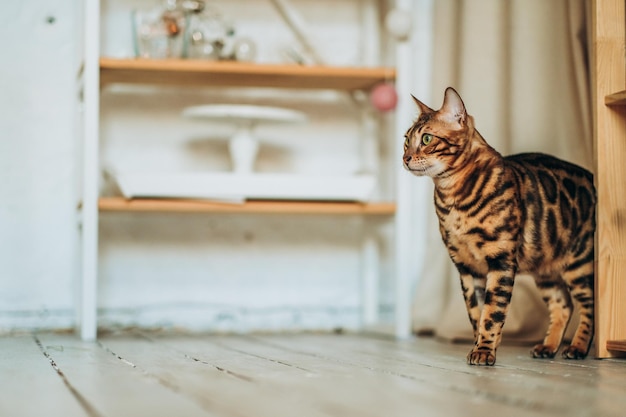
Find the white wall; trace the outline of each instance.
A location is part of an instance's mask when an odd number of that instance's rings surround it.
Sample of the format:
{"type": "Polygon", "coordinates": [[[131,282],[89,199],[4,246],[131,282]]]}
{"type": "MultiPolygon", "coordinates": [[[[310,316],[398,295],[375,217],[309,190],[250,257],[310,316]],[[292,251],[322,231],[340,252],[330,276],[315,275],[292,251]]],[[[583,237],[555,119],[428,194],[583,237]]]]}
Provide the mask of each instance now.
{"type": "MultiPolygon", "coordinates": [[[[99,295],[101,323],[106,326],[173,326],[203,330],[229,330],[354,327],[359,324],[360,239],[372,223],[356,217],[139,214],[107,214],[101,216],[99,295]]],[[[0,129],[5,135],[0,147],[0,329],[73,326],[78,263],[77,187],[80,149],[76,126],[76,57],[80,39],[77,0],[29,0],[8,3],[0,16],[7,52],[1,66],[0,129]]],[[[104,90],[102,102],[102,162],[105,167],[120,170],[131,168],[216,171],[229,169],[224,140],[229,128],[182,120],[178,113],[187,105],[218,101],[281,105],[306,111],[312,125],[289,128],[266,128],[259,133],[265,138],[258,165],[259,171],[327,172],[350,173],[358,169],[360,137],[358,114],[335,94],[243,92],[208,89],[118,91],[104,90]]],[[[358,43],[359,1],[327,1],[322,8],[319,1],[299,0],[299,4],[317,34],[315,41],[330,64],[358,64],[362,56],[358,43]]],[[[292,40],[266,1],[229,2],[222,0],[211,2],[239,20],[247,35],[258,40],[260,62],[280,60],[280,45],[292,40]]],[[[104,53],[115,56],[130,55],[126,9],[143,1],[102,0],[109,17],[105,22],[104,53]]],[[[383,246],[382,281],[382,310],[389,310],[392,300],[390,225],[384,222],[377,226],[383,246]]],[[[389,168],[395,138],[388,135],[380,143],[385,169],[389,168]]],[[[387,177],[380,195],[390,198],[394,194],[387,177]]],[[[114,183],[103,178],[103,193],[116,193],[114,183]]]]}
{"type": "Polygon", "coordinates": [[[43,326],[48,327],[67,326],[73,324],[74,292],[76,275],[77,243],[76,214],[76,183],[77,179],[75,122],[76,72],[78,68],[76,54],[76,9],[74,0],[30,0],[23,2],[4,2],[0,16],[0,30],[3,39],[2,60],[0,67],[0,176],[0,329],[43,326]]]}

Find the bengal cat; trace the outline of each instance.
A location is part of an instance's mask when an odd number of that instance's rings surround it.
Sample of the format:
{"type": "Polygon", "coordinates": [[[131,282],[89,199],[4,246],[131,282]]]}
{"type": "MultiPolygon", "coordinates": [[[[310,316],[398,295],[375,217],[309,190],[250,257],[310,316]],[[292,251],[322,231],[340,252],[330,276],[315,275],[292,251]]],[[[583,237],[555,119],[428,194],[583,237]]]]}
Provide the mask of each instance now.
{"type": "Polygon", "coordinates": [[[475,128],[473,117],[467,114],[463,101],[454,89],[447,88],[442,108],[436,111],[414,98],[421,112],[418,118],[405,134],[403,163],[406,169],[415,175],[432,177],[435,185],[434,200],[442,239],[460,275],[463,296],[474,332],[474,345],[466,359],[471,365],[494,365],[512,293],[516,273],[532,274],[550,313],[548,330],[543,343],[535,346],[530,352],[534,358],[553,358],[558,351],[573,310],[572,297],[579,304],[580,322],[571,343],[562,353],[566,359],[584,359],[588,353],[594,332],[594,265],[595,191],[592,174],[581,167],[544,154],[528,153],[504,157],[488,144],[475,128]]]}

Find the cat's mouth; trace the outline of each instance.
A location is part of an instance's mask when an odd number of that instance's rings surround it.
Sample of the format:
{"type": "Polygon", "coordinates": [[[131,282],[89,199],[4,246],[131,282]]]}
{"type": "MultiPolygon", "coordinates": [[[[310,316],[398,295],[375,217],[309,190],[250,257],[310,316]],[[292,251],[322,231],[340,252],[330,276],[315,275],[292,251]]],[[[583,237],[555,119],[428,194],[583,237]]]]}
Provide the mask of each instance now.
{"type": "Polygon", "coordinates": [[[405,169],[411,173],[417,176],[423,176],[427,175],[427,168],[412,168],[405,165],[405,169]]]}
{"type": "Polygon", "coordinates": [[[428,176],[434,178],[438,177],[441,174],[446,172],[445,166],[439,166],[439,164],[430,165],[424,164],[404,164],[405,169],[412,173],[413,175],[420,176],[428,176]]]}
{"type": "Polygon", "coordinates": [[[432,167],[423,162],[421,159],[420,161],[416,161],[404,162],[404,168],[413,174],[420,176],[427,175],[428,172],[432,167]]]}

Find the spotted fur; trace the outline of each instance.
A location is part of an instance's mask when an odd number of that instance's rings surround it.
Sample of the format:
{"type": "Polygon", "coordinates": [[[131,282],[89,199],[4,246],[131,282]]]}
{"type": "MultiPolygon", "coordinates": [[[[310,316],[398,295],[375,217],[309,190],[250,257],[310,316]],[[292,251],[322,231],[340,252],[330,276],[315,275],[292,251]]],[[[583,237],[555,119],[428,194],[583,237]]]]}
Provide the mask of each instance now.
{"type": "Polygon", "coordinates": [[[570,345],[562,351],[566,359],[581,359],[586,357],[593,337],[594,327],[594,265],[595,193],[592,174],[581,167],[544,154],[530,153],[503,157],[487,143],[474,127],[474,120],[467,113],[461,98],[453,88],[447,88],[442,108],[436,111],[414,99],[422,113],[406,133],[403,160],[405,168],[415,175],[432,177],[435,185],[434,201],[442,238],[460,275],[461,285],[470,321],[473,327],[475,343],[467,358],[468,363],[474,365],[494,365],[517,273],[532,274],[550,315],[549,327],[544,342],[533,347],[531,353],[534,358],[552,358],[557,353],[573,311],[572,298],[579,304],[580,320],[570,345]]]}

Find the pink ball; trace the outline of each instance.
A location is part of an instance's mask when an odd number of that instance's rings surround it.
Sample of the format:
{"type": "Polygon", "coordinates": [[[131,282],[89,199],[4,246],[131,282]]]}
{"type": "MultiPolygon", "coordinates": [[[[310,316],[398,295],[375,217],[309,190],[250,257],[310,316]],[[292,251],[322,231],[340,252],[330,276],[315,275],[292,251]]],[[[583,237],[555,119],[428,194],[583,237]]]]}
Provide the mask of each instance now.
{"type": "Polygon", "coordinates": [[[378,110],[382,112],[386,112],[395,109],[397,104],[398,98],[395,88],[392,84],[388,83],[380,83],[375,86],[371,91],[370,96],[370,101],[374,107],[378,110]]]}

